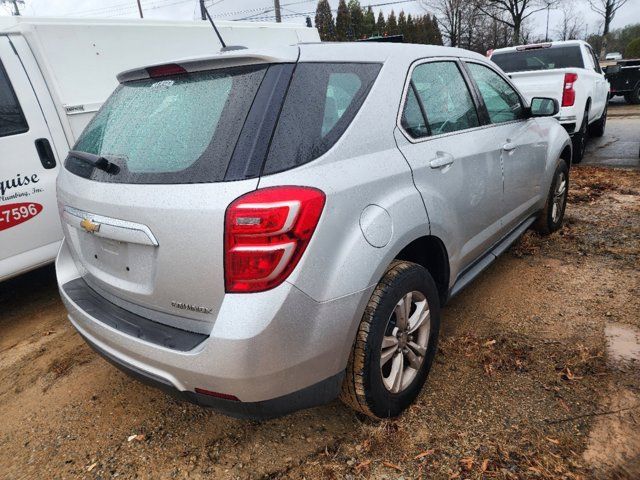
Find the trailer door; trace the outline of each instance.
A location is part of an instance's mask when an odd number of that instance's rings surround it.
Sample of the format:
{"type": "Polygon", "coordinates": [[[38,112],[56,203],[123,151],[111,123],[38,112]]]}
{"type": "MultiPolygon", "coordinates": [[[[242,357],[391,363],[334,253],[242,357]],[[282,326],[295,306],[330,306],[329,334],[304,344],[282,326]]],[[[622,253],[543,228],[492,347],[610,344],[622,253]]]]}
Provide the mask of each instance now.
{"type": "MultiPolygon", "coordinates": [[[[62,235],[56,201],[55,182],[59,166],[59,160],[55,151],[47,123],[29,77],[26,72],[21,61],[7,36],[0,36],[0,281],[9,277],[51,261],[55,256],[62,235]]],[[[46,90],[40,95],[49,95],[46,90]]]]}

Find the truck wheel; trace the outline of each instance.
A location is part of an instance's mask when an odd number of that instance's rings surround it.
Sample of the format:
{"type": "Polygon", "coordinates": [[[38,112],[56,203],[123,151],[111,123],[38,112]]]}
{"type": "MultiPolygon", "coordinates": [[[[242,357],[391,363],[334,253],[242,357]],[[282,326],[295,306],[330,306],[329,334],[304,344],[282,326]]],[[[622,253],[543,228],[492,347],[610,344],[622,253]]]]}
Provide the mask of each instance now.
{"type": "Polygon", "coordinates": [[[348,364],[340,396],[343,402],[355,410],[376,419],[398,416],[415,400],[425,382],[435,356],[440,323],[440,311],[438,291],[429,272],[421,266],[407,261],[394,261],[388,268],[384,276],[375,288],[359,326],[348,364]]]}
{"type": "Polygon", "coordinates": [[[534,225],[534,229],[543,235],[547,235],[561,228],[563,221],[567,200],[569,184],[569,173],[567,164],[561,160],[555,171],[545,205],[536,222],[534,225]]]}
{"type": "Polygon", "coordinates": [[[572,138],[573,149],[572,147],[573,154],[572,159],[572,163],[576,164],[581,162],[583,158],[585,152],[588,133],[588,110],[585,110],[580,129],[572,138]]]}
{"type": "Polygon", "coordinates": [[[608,105],[608,100],[603,112],[600,118],[595,122],[589,126],[589,136],[598,137],[602,137],[604,134],[606,125],[608,105]]]}
{"type": "Polygon", "coordinates": [[[640,104],[640,84],[636,86],[636,87],[632,92],[625,94],[624,98],[625,98],[626,102],[630,104],[640,104]]]}

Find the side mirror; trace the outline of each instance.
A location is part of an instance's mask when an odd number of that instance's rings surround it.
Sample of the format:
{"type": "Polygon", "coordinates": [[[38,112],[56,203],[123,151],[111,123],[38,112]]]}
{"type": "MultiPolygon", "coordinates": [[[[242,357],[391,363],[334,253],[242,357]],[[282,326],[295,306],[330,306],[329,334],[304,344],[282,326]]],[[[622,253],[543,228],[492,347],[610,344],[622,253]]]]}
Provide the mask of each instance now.
{"type": "Polygon", "coordinates": [[[531,100],[530,113],[532,117],[541,117],[554,116],[559,113],[559,104],[557,100],[552,98],[536,97],[531,100]]]}
{"type": "Polygon", "coordinates": [[[616,74],[620,72],[621,70],[621,66],[619,65],[610,65],[604,68],[606,74],[616,74]]]}

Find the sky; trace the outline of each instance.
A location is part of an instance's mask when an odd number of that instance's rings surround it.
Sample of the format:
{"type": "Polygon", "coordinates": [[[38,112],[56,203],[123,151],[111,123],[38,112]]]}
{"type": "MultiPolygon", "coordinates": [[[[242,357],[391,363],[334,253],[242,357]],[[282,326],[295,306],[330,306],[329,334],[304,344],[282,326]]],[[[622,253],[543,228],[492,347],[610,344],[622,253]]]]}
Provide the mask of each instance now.
{"type": "MultiPolygon", "coordinates": [[[[135,0],[25,0],[25,4],[20,6],[23,15],[75,17],[129,18],[138,18],[138,8],[135,0]]],[[[227,20],[261,20],[274,21],[273,0],[205,0],[208,8],[214,19],[227,20]]],[[[182,20],[191,20],[199,18],[198,0],[140,0],[145,18],[182,20]]],[[[362,6],[372,5],[375,13],[381,10],[387,15],[392,9],[397,13],[403,9],[405,13],[420,14],[430,11],[423,6],[425,1],[413,0],[360,0],[362,6]]],[[[304,24],[306,13],[313,19],[317,0],[280,0],[282,17],[284,22],[304,24]]],[[[602,18],[589,9],[587,0],[563,0],[572,4],[572,11],[579,15],[585,32],[594,33],[602,29],[602,18]]],[[[634,23],[640,23],[640,0],[628,0],[626,4],[618,11],[612,23],[612,28],[617,28],[634,23]]],[[[535,13],[530,19],[530,28],[535,35],[544,37],[546,24],[546,12],[535,13]]],[[[562,10],[549,10],[549,29],[551,39],[563,17],[562,10]]],[[[1,5],[0,15],[10,15],[10,5],[1,5]]],[[[338,0],[329,0],[333,9],[337,8],[338,0]]]]}

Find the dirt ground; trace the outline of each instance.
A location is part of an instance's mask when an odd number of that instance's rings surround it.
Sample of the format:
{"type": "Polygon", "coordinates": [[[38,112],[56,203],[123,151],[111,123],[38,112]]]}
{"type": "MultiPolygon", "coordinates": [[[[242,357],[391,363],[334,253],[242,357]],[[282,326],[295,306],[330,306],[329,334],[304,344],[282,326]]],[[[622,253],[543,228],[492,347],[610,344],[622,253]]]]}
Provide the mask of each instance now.
{"type": "Polygon", "coordinates": [[[531,232],[493,264],[487,272],[445,308],[439,353],[424,390],[415,405],[398,420],[377,423],[358,417],[338,402],[262,423],[237,420],[175,400],[129,378],[95,355],[70,326],[58,297],[52,268],[41,269],[0,285],[0,479],[43,478],[254,478],[361,479],[595,478],[622,479],[640,478],[640,181],[640,170],[584,166],[573,169],[565,229],[545,239],[531,232]]]}

